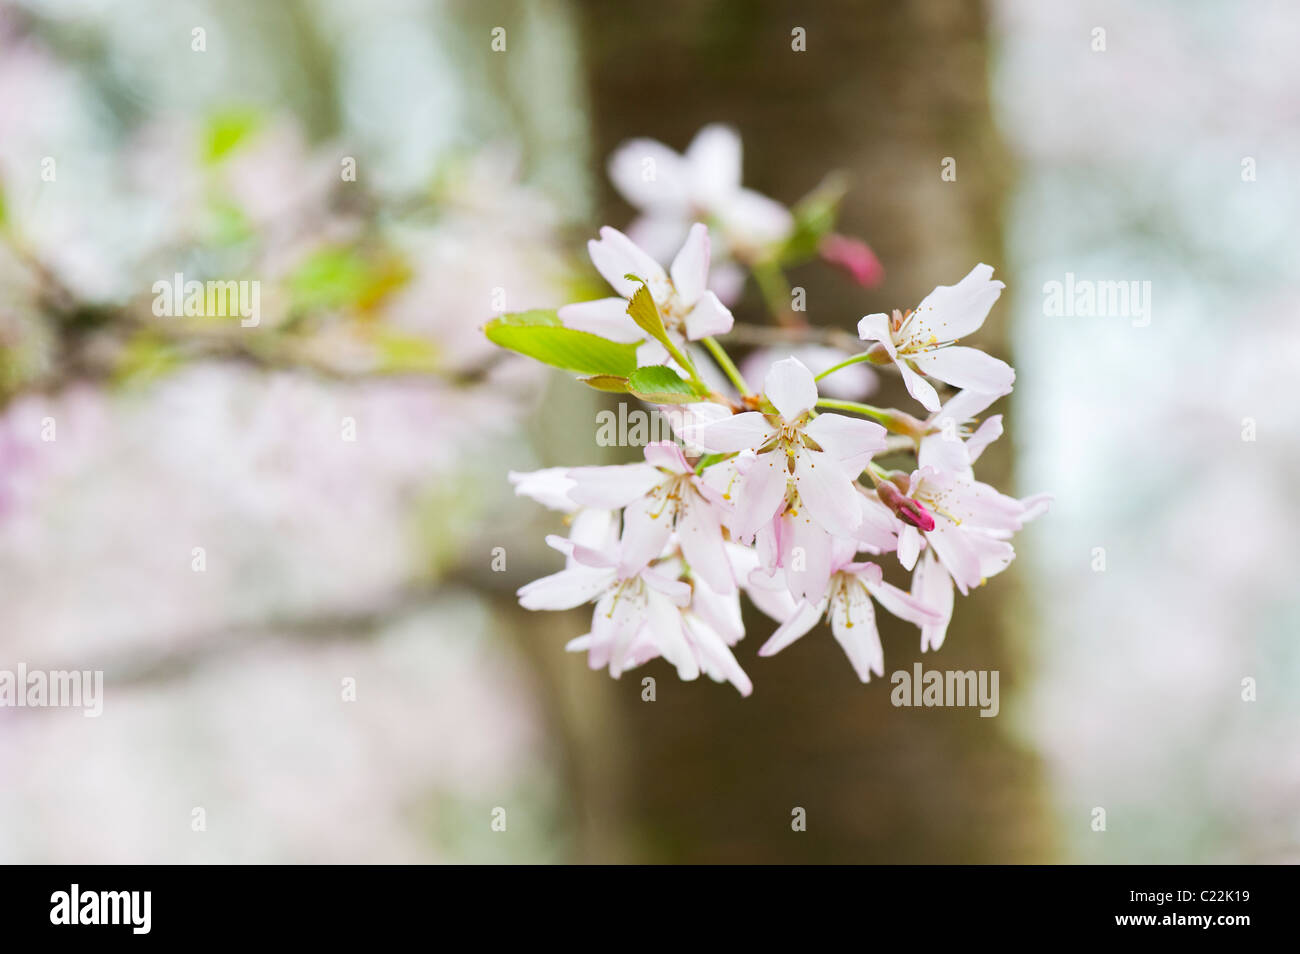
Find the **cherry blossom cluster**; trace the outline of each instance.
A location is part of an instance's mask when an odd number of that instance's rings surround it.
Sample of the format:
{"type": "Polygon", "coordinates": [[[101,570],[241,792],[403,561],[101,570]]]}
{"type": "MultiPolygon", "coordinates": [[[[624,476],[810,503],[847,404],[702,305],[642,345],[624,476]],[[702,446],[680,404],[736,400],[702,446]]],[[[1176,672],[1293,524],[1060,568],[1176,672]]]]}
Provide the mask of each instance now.
{"type": "Polygon", "coordinates": [[[1000,414],[976,421],[1015,381],[1012,367],[978,349],[956,343],[980,329],[1004,287],[982,263],[954,285],[938,287],[911,310],[868,315],[857,321],[858,350],[819,353],[817,373],[803,360],[798,325],[782,328],[787,353],[769,353],[760,389],[751,387],[719,339],[735,330],[736,269],[749,270],[768,286],[797,241],[843,269],[864,285],[878,277],[879,267],[864,243],[829,232],[825,210],[788,209],[740,186],[740,141],[727,127],[713,126],[702,131],[683,156],[645,139],[623,145],[609,164],[615,185],[643,213],[628,234],[606,226],[588,246],[592,263],[614,291],[610,297],[495,319],[486,330],[496,343],[574,372],[591,387],[636,396],[668,417],[677,440],[649,443],[643,461],[613,466],[579,466],[509,474],[517,492],[565,514],[568,532],[546,540],[565,560],[564,568],[520,588],[519,603],[529,610],[566,610],[593,603],[590,630],[567,645],[614,676],[661,656],[686,681],[705,674],[749,696],[753,685],[732,650],[744,636],[740,594],[776,623],[758,655],[776,655],[826,619],[861,681],[884,675],[884,657],[875,606],[919,628],[922,651],[942,646],[956,600],[1007,567],[1013,559],[1012,535],[1048,506],[1047,496],[1016,499],[977,479],[974,465],[1002,431],[1000,414]],[[836,374],[865,365],[894,370],[926,416],[826,396],[836,374]],[[908,590],[886,581],[886,571],[912,574],[908,590]],[[710,266],[720,256],[722,281],[710,266]],[[666,235],[680,246],[666,253],[666,235]]]}

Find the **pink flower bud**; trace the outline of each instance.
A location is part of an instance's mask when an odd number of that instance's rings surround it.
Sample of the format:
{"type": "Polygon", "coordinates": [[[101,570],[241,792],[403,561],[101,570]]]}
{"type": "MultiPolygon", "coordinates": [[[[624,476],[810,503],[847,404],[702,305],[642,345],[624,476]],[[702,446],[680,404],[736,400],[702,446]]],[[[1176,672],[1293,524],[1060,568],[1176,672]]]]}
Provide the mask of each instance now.
{"type": "Polygon", "coordinates": [[[860,286],[868,288],[874,287],[880,283],[884,276],[883,266],[870,247],[860,239],[833,233],[822,239],[819,250],[824,261],[844,271],[860,286]]]}
{"type": "Polygon", "coordinates": [[[877,495],[881,501],[903,521],[923,531],[932,531],[935,527],[934,518],[920,502],[901,493],[893,481],[881,481],[876,488],[877,495]]]}

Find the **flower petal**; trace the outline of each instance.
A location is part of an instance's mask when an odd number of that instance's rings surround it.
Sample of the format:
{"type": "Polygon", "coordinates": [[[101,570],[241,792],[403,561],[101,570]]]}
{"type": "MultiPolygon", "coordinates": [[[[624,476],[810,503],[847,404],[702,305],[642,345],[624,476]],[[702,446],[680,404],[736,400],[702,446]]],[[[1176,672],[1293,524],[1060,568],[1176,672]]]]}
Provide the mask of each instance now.
{"type": "Polygon", "coordinates": [[[707,226],[696,222],[691,228],[685,242],[671,264],[670,273],[678,301],[688,307],[696,303],[707,288],[710,253],[710,240],[707,226]]]}
{"type": "Polygon", "coordinates": [[[773,450],[759,455],[752,463],[744,475],[737,495],[738,499],[731,525],[737,537],[744,539],[751,537],[757,530],[772,519],[783,502],[788,484],[788,473],[785,456],[773,450]]]}
{"type": "Polygon", "coordinates": [[[683,489],[684,496],[679,505],[676,529],[683,555],[692,568],[717,594],[731,593],[735,587],[726,553],[718,514],[704,497],[692,490],[683,489]]]}
{"type": "Polygon", "coordinates": [[[558,610],[574,608],[590,601],[610,587],[614,579],[614,574],[611,570],[581,566],[574,566],[526,584],[517,591],[520,605],[529,610],[558,610]]]}
{"type": "Polygon", "coordinates": [[[623,513],[623,529],[618,570],[620,577],[626,578],[637,573],[662,554],[671,533],[671,515],[662,509],[662,502],[652,497],[644,496],[627,505],[623,513]]]}
{"type": "Polygon", "coordinates": [[[807,424],[803,431],[810,437],[840,465],[846,477],[853,479],[860,473],[874,454],[884,450],[886,443],[886,431],[882,426],[874,422],[862,420],[835,413],[823,413],[807,424]]]}
{"type": "Polygon", "coordinates": [[[574,482],[569,492],[570,499],[581,506],[605,509],[618,509],[647,494],[666,479],[665,475],[655,467],[646,462],[625,465],[571,467],[566,474],[574,482]]]}
{"type": "Polygon", "coordinates": [[[796,358],[791,357],[773,364],[764,383],[764,392],[784,420],[790,423],[815,406],[818,396],[816,385],[812,373],[796,358]]]}
{"type": "Polygon", "coordinates": [[[759,650],[758,655],[765,657],[772,656],[788,646],[807,633],[815,626],[826,610],[826,601],[811,603],[805,600],[799,602],[794,612],[772,635],[759,650]]]}
{"type": "Polygon", "coordinates": [[[926,374],[960,388],[986,392],[1005,392],[1012,388],[1015,378],[1014,369],[1008,364],[977,349],[963,346],[952,346],[913,354],[911,358],[918,368],[926,374]]]}
{"type": "Polygon", "coordinates": [[[629,203],[639,208],[684,214],[689,202],[687,166],[681,155],[662,143],[647,138],[637,138],[621,144],[611,155],[607,165],[608,174],[614,186],[629,203]]]}
{"type": "Polygon", "coordinates": [[[852,481],[829,454],[803,449],[796,455],[795,468],[796,487],[804,508],[826,532],[842,535],[853,534],[862,518],[857,492],[852,481]]]}
{"type": "Polygon", "coordinates": [[[735,129],[725,124],[713,123],[702,128],[689,144],[684,155],[690,178],[691,198],[701,205],[711,208],[740,189],[742,169],[742,143],[735,129]]]}
{"type": "Polygon", "coordinates": [[[589,240],[588,248],[593,264],[610,285],[624,298],[630,298],[639,285],[634,281],[625,277],[628,273],[637,275],[649,285],[655,301],[661,301],[667,285],[667,276],[662,267],[621,232],[606,225],[600,231],[601,240],[589,240]]]}
{"type": "Polygon", "coordinates": [[[936,622],[928,622],[921,625],[921,651],[929,649],[937,650],[943,645],[947,629],[952,617],[954,602],[952,578],[931,552],[927,552],[917,565],[912,579],[911,595],[940,615],[936,622]]]}
{"type": "Polygon", "coordinates": [[[850,580],[830,607],[829,615],[833,634],[844,650],[860,680],[865,683],[869,681],[872,674],[883,677],[883,650],[876,624],[874,607],[864,586],[855,580],[850,580]]]}
{"type": "MultiPolygon", "coordinates": [[[[967,336],[981,327],[992,306],[1000,296],[1004,283],[992,279],[993,267],[980,263],[954,286],[939,286],[922,300],[904,331],[907,344],[923,345],[933,338],[940,342],[952,341],[967,336]]],[[[899,341],[900,350],[908,350],[904,342],[899,341]]]]}
{"type": "Polygon", "coordinates": [[[557,310],[557,316],[565,327],[594,334],[619,343],[632,343],[640,341],[646,337],[646,333],[639,328],[627,312],[628,304],[626,299],[613,297],[566,305],[557,310]]]}
{"type": "Polygon", "coordinates": [[[688,420],[680,427],[679,432],[685,441],[711,452],[728,453],[759,448],[775,435],[776,431],[761,412],[751,411],[719,418],[705,419],[700,421],[688,420]]]}
{"type": "Polygon", "coordinates": [[[730,332],[734,324],[733,315],[712,291],[704,291],[684,320],[687,339],[698,340],[705,337],[720,335],[730,332]]]}

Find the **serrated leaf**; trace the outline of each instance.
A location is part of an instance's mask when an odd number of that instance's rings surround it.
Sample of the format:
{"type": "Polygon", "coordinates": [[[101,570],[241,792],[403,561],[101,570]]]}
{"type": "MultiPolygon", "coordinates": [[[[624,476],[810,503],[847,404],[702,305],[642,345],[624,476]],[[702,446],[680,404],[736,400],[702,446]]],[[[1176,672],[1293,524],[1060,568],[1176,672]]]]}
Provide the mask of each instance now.
{"type": "Polygon", "coordinates": [[[594,375],[578,379],[585,384],[597,390],[613,393],[628,393],[628,378],[611,375],[594,375]]]}
{"type": "MultiPolygon", "coordinates": [[[[647,285],[643,282],[629,300],[627,313],[639,327],[661,343],[667,343],[667,333],[661,316],[647,285]]],[[[634,280],[643,281],[634,275],[628,275],[624,277],[634,280]]]]}
{"type": "Polygon", "coordinates": [[[483,331],[490,340],[499,346],[533,358],[543,363],[585,375],[626,378],[636,370],[636,345],[613,342],[590,333],[563,327],[554,311],[537,310],[504,315],[489,322],[483,331]]]}
{"type": "Polygon", "coordinates": [[[667,366],[650,366],[637,369],[628,378],[628,391],[644,401],[659,404],[676,404],[693,403],[699,401],[701,396],[692,385],[667,366]]]}

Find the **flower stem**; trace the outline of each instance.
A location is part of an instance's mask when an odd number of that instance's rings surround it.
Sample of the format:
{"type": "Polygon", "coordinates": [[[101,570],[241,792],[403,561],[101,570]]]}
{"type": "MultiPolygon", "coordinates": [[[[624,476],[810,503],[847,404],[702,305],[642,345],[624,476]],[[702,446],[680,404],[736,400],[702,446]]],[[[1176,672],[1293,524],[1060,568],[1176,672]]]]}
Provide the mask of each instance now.
{"type": "Polygon", "coordinates": [[[818,398],[816,406],[830,409],[855,413],[874,418],[884,424],[893,423],[894,416],[888,411],[869,405],[856,402],[824,398],[818,398]]]}
{"type": "Polygon", "coordinates": [[[856,364],[871,361],[872,358],[869,352],[862,352],[828,368],[815,376],[814,380],[819,381],[833,373],[846,367],[856,364]]]}
{"type": "Polygon", "coordinates": [[[752,393],[741,373],[730,357],[716,339],[712,337],[706,337],[700,340],[719,367],[726,375],[742,396],[748,396],[752,393]]]}
{"type": "Polygon", "coordinates": [[[792,311],[790,301],[791,295],[788,283],[779,265],[772,258],[753,264],[752,271],[766,305],[778,324],[785,326],[792,326],[800,323],[792,311]]]}

